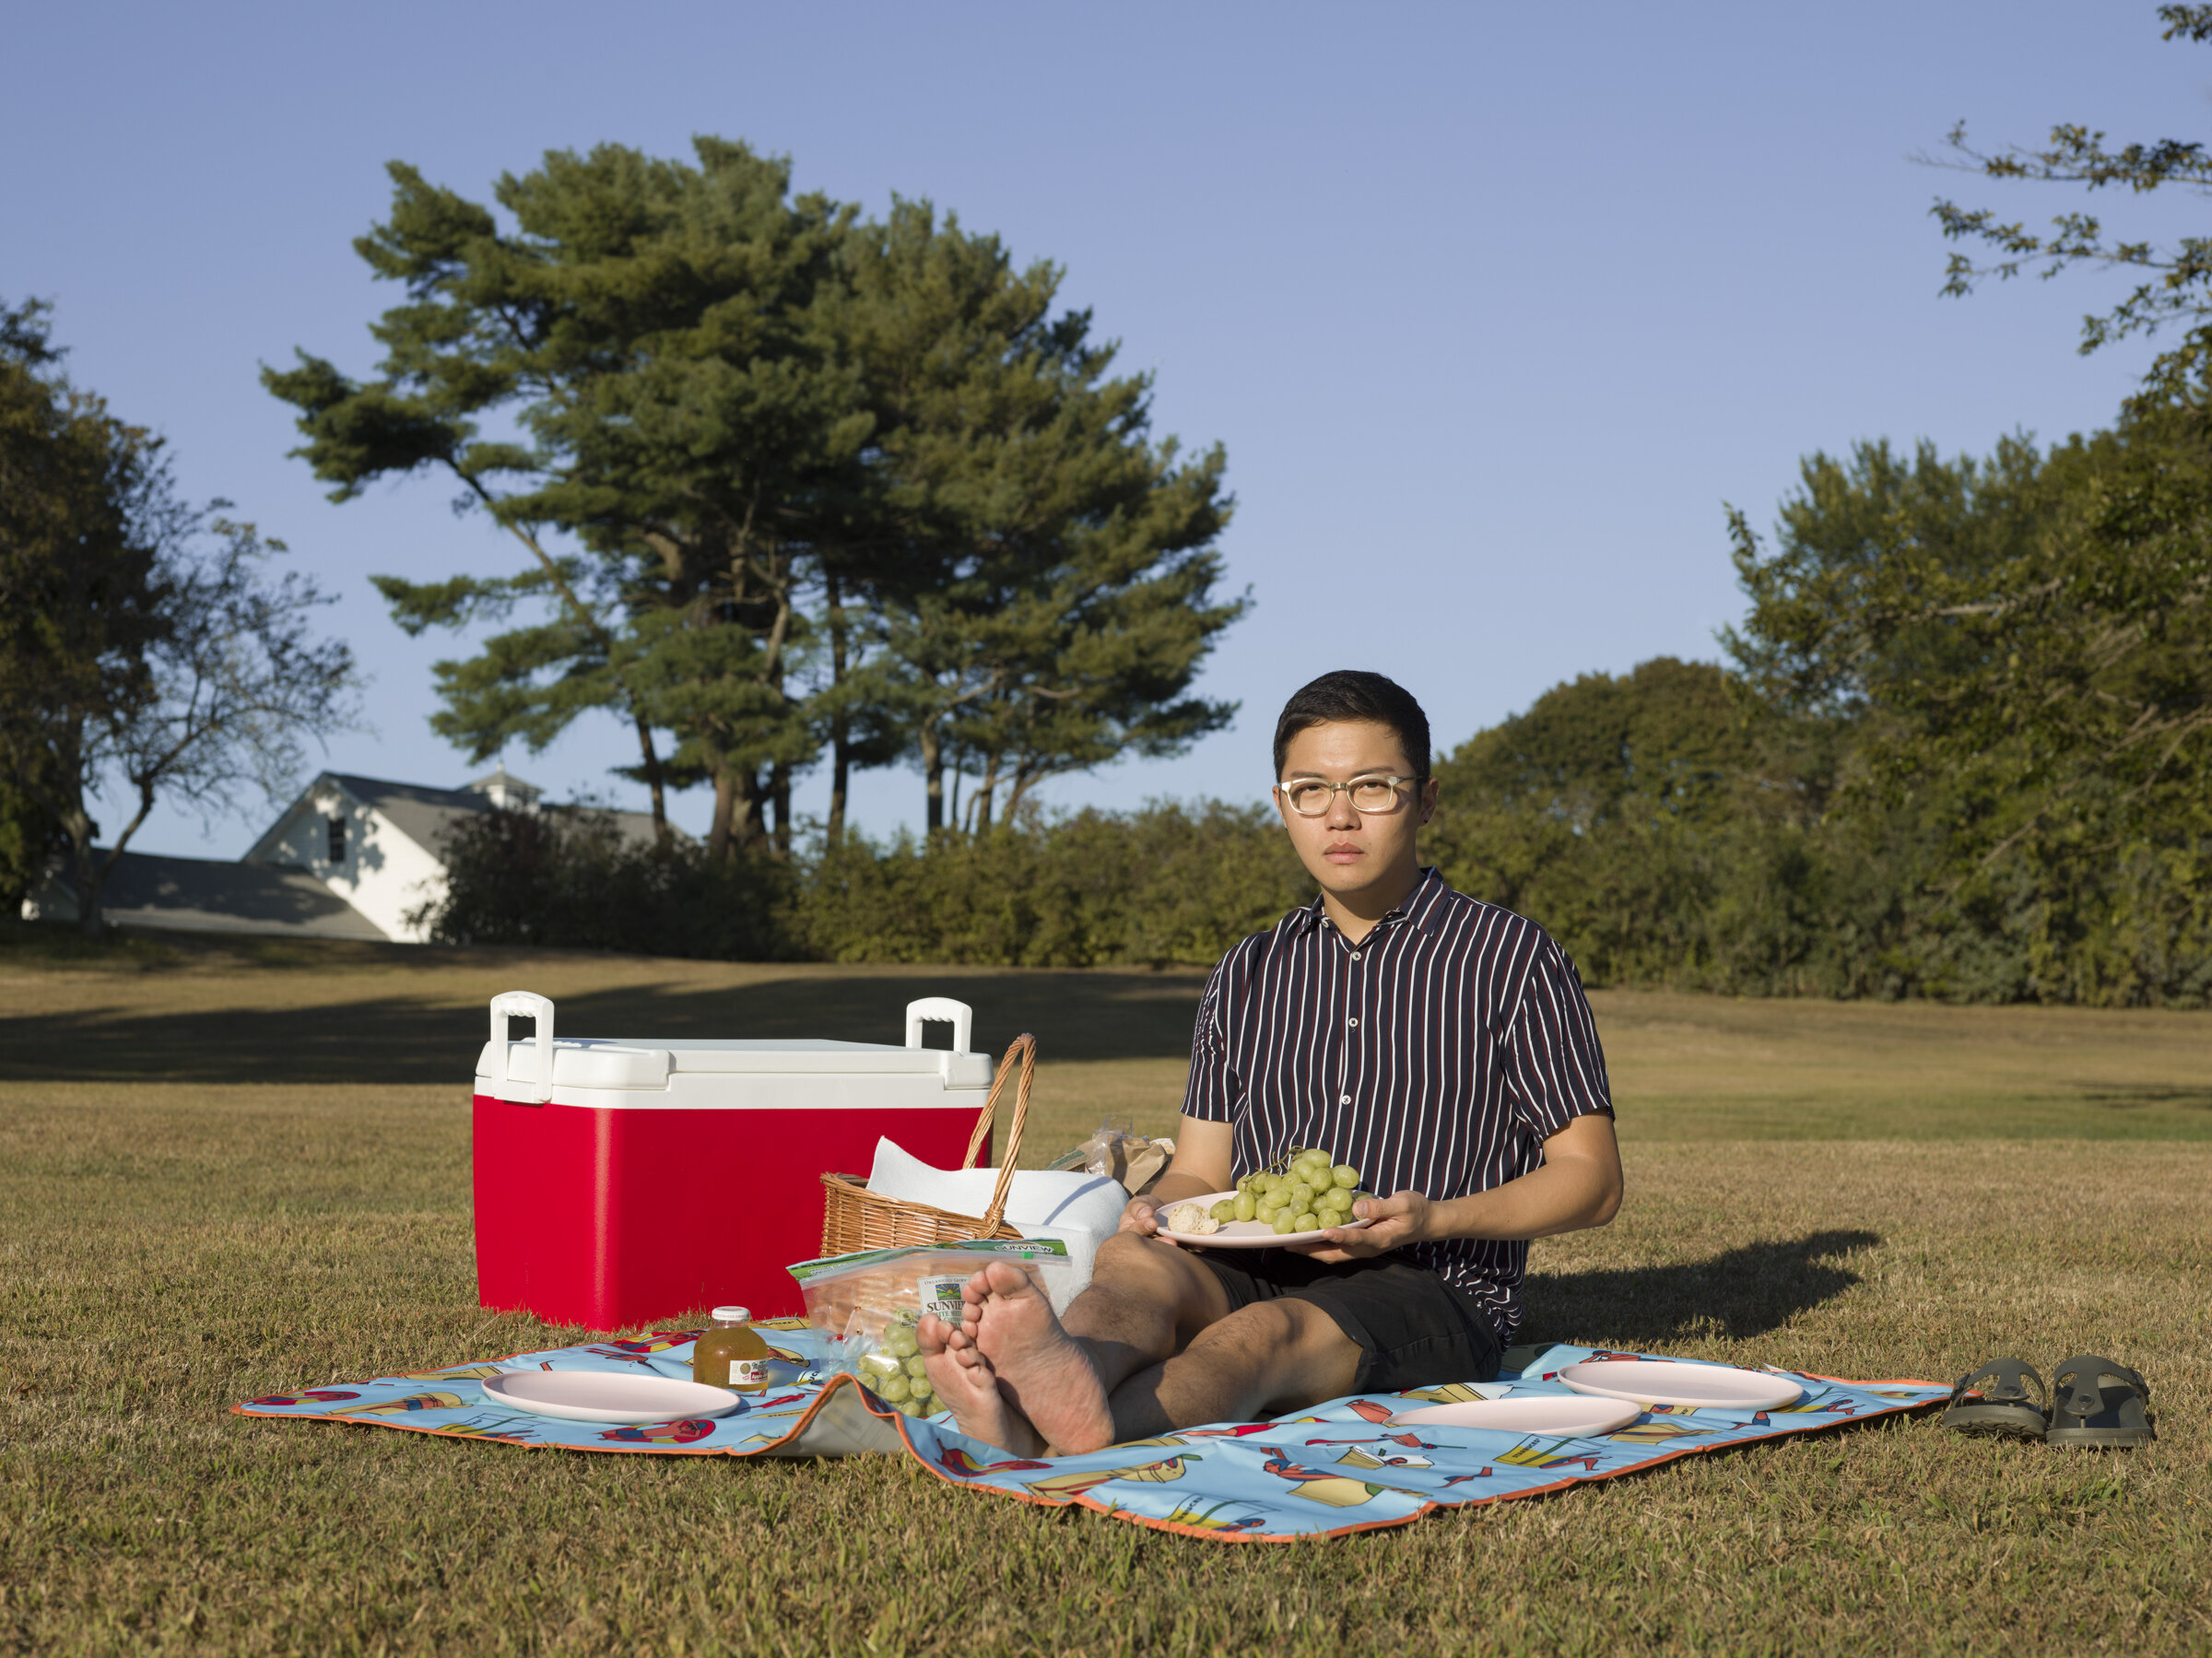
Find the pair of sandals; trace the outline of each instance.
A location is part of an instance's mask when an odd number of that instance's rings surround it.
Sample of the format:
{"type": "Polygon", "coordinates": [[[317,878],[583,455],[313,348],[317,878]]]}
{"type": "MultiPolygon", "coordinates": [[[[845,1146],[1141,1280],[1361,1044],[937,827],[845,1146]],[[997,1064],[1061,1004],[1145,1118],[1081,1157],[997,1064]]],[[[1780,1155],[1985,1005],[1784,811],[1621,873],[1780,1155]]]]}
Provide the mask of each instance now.
{"type": "Polygon", "coordinates": [[[2157,1438],[2147,1413],[2148,1387],[2138,1371],[2100,1356],[2083,1355],[2063,1361],[2054,1371],[2050,1391],[2035,1370],[2018,1358],[1997,1358],[1960,1380],[1953,1389],[1942,1425],[1964,1433],[2037,1439],[2052,1444],[2090,1447],[2133,1447],[2157,1438]]]}

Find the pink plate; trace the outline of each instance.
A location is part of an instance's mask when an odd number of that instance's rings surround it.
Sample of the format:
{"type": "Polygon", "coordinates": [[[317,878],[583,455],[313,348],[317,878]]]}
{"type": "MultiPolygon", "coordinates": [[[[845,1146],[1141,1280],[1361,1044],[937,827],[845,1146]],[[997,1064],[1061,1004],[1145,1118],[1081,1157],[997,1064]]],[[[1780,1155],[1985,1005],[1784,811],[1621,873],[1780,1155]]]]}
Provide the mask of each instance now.
{"type": "MultiPolygon", "coordinates": [[[[1159,1235],[1182,1244],[1201,1248],[1259,1249],[1326,1241],[1326,1229],[1277,1235],[1261,1222],[1226,1222],[1218,1232],[1206,1235],[1179,1233],[1161,1227],[1159,1235]]],[[[1178,1201],[1194,1203],[1208,1210],[1214,1203],[1237,1196],[1233,1190],[1178,1201]]],[[[1371,1224],[1364,1220],[1347,1220],[1344,1229],[1360,1229],[1371,1224]]]]}
{"type": "Polygon", "coordinates": [[[484,1380],[481,1389],[488,1399],[529,1412],[564,1419],[636,1425],[681,1419],[721,1417],[737,1409],[741,1401],[735,1393],[720,1387],[647,1374],[616,1374],[588,1371],[525,1370],[484,1380]]]}
{"type": "Polygon", "coordinates": [[[1633,1401],[1643,1405],[1662,1405],[1750,1412],[1792,1405],[1803,1396],[1804,1389],[1795,1382],[1771,1373],[1717,1365],[1625,1359],[1583,1361],[1558,1372],[1558,1380],[1579,1393],[1633,1401]]]}
{"type": "Polygon", "coordinates": [[[1512,1433],[1577,1437],[1609,1432],[1632,1423],[1641,1413],[1641,1407],[1630,1402],[1532,1393],[1430,1406],[1395,1414],[1388,1419],[1391,1426],[1461,1427],[1512,1433]]]}

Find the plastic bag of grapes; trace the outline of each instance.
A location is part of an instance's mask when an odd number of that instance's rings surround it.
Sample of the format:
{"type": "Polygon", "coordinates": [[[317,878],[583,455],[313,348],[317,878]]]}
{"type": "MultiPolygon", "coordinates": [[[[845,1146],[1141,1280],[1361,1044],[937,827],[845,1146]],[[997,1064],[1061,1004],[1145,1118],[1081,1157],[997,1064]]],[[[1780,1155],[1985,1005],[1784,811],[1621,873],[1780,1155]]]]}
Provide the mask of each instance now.
{"type": "Polygon", "coordinates": [[[845,1338],[846,1361],[841,1368],[857,1378],[877,1398],[911,1417],[929,1416],[940,1409],[920,1353],[917,1328],[920,1312],[903,1309],[878,1323],[865,1312],[855,1312],[853,1324],[845,1338]]]}

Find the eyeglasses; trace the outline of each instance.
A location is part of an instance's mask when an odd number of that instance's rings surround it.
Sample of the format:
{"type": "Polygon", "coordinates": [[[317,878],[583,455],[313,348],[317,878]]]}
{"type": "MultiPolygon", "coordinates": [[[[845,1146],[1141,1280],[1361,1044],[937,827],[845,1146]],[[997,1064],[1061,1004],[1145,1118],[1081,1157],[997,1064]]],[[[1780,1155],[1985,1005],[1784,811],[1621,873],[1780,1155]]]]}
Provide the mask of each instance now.
{"type": "Polygon", "coordinates": [[[1407,776],[1369,776],[1358,777],[1344,783],[1331,783],[1314,778],[1301,778],[1276,785],[1295,814],[1312,818],[1328,813],[1338,792],[1347,794],[1356,812],[1379,816],[1397,810],[1402,803],[1398,791],[1402,785],[1419,782],[1419,779],[1407,776]]]}

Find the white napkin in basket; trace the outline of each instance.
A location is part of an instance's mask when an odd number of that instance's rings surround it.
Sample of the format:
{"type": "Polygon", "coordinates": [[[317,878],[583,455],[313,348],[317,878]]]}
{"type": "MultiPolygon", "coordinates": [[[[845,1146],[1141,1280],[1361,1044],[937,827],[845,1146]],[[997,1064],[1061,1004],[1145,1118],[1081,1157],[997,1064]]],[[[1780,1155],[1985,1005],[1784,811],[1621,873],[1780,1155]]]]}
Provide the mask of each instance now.
{"type": "MultiPolygon", "coordinates": [[[[1010,1182],[1005,1218],[1026,1238],[1060,1240],[1067,1244],[1071,1271],[1065,1290],[1054,1298],[1056,1312],[1089,1280],[1097,1247],[1115,1229],[1130,1194],[1115,1179],[1080,1171],[1018,1170],[1010,1182]]],[[[879,1137],[867,1190],[901,1201],[922,1203],[957,1214],[981,1217],[988,1206],[997,1181],[997,1170],[943,1170],[924,1163],[887,1137],[879,1137]]]]}

